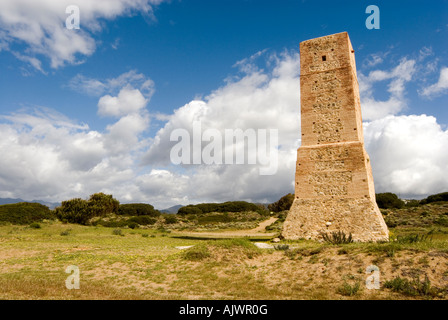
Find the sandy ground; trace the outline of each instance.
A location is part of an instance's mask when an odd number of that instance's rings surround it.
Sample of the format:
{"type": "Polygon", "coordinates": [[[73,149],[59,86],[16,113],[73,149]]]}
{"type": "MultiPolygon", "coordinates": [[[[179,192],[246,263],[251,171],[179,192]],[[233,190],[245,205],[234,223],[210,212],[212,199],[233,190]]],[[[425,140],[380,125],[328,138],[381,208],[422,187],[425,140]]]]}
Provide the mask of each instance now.
{"type": "Polygon", "coordinates": [[[276,233],[268,233],[264,232],[266,227],[274,223],[278,218],[272,217],[260,223],[256,228],[244,230],[225,231],[209,232],[173,232],[174,235],[179,236],[191,237],[206,238],[230,238],[243,237],[254,238],[261,237],[265,238],[274,237],[278,234],[276,233]]]}

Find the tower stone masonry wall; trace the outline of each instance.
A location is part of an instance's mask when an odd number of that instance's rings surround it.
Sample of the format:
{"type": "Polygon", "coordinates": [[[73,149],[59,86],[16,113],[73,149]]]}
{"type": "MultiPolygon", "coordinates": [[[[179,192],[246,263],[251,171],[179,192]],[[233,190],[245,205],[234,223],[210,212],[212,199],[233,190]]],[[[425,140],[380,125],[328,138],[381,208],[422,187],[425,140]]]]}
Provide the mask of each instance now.
{"type": "Polygon", "coordinates": [[[284,224],[282,236],[287,239],[322,239],[322,233],[341,231],[352,236],[355,241],[388,241],[389,236],[387,227],[376,203],[372,171],[369,158],[365,150],[362,125],[361,109],[354,53],[348,34],[345,32],[301,42],[300,46],[301,72],[300,76],[301,90],[301,144],[297,153],[295,184],[295,198],[284,224]]]}

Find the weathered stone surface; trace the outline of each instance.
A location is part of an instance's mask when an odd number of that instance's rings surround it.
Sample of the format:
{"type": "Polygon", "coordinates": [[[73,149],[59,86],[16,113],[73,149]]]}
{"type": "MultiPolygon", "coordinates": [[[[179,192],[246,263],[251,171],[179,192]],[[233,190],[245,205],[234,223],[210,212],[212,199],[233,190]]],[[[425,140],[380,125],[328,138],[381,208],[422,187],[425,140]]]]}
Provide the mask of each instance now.
{"type": "Polygon", "coordinates": [[[347,32],[301,42],[300,46],[301,64],[301,121],[302,143],[298,151],[295,182],[295,200],[285,221],[282,236],[287,239],[320,239],[323,232],[343,231],[347,234],[351,233],[355,241],[388,241],[388,229],[376,203],[373,179],[370,161],[364,147],[361,111],[354,53],[347,32]]]}

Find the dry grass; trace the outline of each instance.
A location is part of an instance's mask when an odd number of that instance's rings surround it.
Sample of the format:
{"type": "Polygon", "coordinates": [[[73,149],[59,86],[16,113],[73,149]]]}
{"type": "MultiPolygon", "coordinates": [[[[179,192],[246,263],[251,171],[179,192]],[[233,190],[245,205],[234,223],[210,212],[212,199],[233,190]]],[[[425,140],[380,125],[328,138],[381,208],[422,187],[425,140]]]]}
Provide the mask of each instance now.
{"type": "Polygon", "coordinates": [[[0,226],[0,299],[235,299],[419,299],[427,297],[405,295],[382,287],[378,290],[370,290],[365,287],[366,267],[373,264],[379,266],[381,283],[398,277],[412,279],[416,276],[427,276],[433,287],[441,289],[435,299],[445,299],[448,285],[448,243],[444,234],[436,234],[433,239],[412,243],[356,244],[332,245],[310,241],[285,242],[291,249],[285,250],[263,250],[256,248],[248,239],[215,240],[181,239],[156,230],[122,229],[123,236],[114,235],[111,228],[68,225],[47,222],[41,224],[41,230],[24,227],[0,226]],[[81,273],[79,290],[68,290],[65,286],[65,268],[70,265],[78,266],[81,273]],[[351,296],[344,293],[355,287],[358,282],[360,287],[351,296]],[[175,247],[194,245],[191,249],[180,250],[175,247]],[[345,284],[347,291],[341,290],[345,284]]]}

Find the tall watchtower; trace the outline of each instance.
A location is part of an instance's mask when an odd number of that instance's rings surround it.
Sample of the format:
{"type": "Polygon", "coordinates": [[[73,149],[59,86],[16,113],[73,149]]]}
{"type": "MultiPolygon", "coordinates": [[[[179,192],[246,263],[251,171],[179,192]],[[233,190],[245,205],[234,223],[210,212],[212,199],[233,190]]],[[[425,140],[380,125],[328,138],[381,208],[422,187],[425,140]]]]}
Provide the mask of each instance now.
{"type": "Polygon", "coordinates": [[[295,199],[284,224],[282,235],[287,239],[320,239],[322,233],[341,231],[352,235],[355,241],[388,241],[388,229],[376,203],[373,179],[370,161],[364,147],[361,110],[354,51],[347,33],[345,32],[301,42],[300,46],[301,72],[300,78],[301,90],[301,145],[298,150],[295,181],[295,199]]]}

